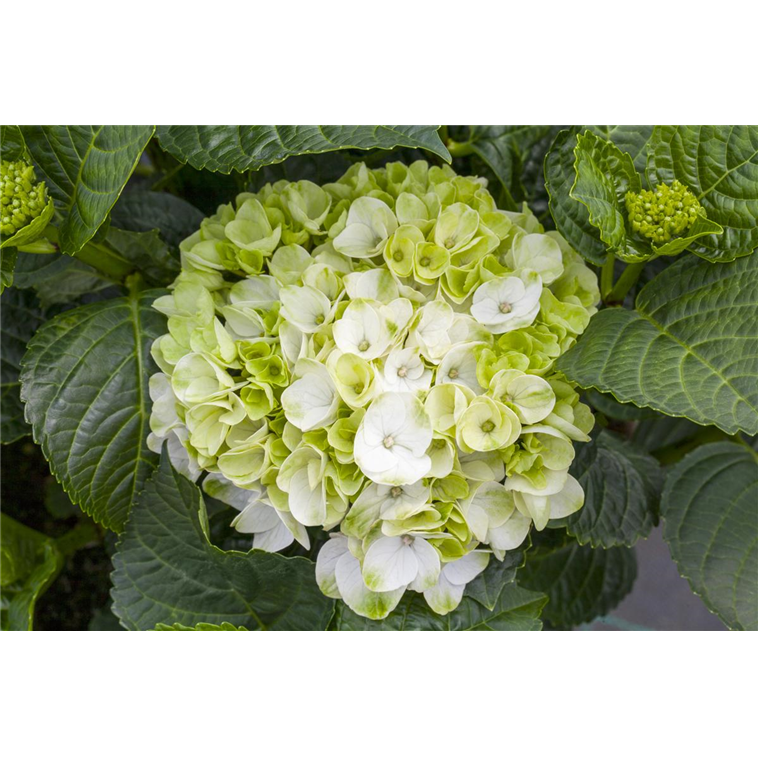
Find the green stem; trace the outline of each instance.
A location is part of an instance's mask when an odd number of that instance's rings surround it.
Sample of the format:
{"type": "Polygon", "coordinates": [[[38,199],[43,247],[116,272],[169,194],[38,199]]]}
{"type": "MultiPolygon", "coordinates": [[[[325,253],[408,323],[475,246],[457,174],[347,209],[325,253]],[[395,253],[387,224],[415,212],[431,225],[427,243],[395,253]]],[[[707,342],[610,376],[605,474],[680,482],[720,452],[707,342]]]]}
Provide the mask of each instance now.
{"type": "Polygon", "coordinates": [[[607,299],[607,304],[622,304],[628,292],[637,281],[646,262],[639,262],[628,265],[624,270],[615,285],[610,292],[607,299]]]}
{"type": "MultiPolygon", "coordinates": [[[[121,282],[128,274],[134,270],[134,266],[118,254],[103,244],[90,241],[73,256],[96,269],[106,277],[116,282],[121,282]]],[[[45,237],[55,245],[56,249],[60,249],[58,242],[58,229],[49,224],[45,231],[45,237]]]]}
{"type": "Polygon", "coordinates": [[[473,154],[473,147],[472,143],[468,142],[463,143],[448,139],[446,145],[452,157],[464,157],[473,154]]]}
{"type": "Polygon", "coordinates": [[[92,542],[98,540],[98,532],[96,526],[91,522],[82,522],[55,541],[56,546],[64,556],[72,554],[92,542]]]}
{"type": "Polygon", "coordinates": [[[613,287],[613,283],[615,262],[615,256],[609,253],[607,258],[601,269],[601,282],[600,280],[601,297],[604,302],[607,301],[609,295],[613,287]]]}

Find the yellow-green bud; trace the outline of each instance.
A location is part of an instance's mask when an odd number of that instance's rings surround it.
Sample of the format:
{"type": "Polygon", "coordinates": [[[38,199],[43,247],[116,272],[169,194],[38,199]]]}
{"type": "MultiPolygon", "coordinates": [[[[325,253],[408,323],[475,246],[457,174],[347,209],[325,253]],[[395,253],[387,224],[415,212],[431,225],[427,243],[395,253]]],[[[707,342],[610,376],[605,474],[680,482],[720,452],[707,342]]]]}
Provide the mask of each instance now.
{"type": "Polygon", "coordinates": [[[628,192],[625,199],[630,225],[634,231],[658,243],[668,242],[673,237],[680,236],[693,225],[702,211],[700,204],[692,192],[677,180],[673,180],[672,185],[658,184],[655,190],[644,190],[639,193],[628,192]]]}
{"type": "Polygon", "coordinates": [[[26,226],[44,210],[48,203],[46,188],[44,182],[36,183],[34,171],[32,166],[23,161],[12,162],[4,160],[0,162],[0,232],[3,236],[10,237],[26,226]]]}

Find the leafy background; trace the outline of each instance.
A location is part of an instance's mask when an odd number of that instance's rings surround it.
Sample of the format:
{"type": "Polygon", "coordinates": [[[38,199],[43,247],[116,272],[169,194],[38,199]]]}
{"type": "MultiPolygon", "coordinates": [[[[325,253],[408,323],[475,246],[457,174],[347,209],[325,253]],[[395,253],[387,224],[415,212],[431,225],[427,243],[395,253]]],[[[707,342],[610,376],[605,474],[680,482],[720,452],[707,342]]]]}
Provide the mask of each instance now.
{"type": "MultiPolygon", "coordinates": [[[[686,581],[696,595],[692,618],[710,611],[732,629],[758,629],[756,596],[758,524],[758,353],[755,330],[758,319],[758,235],[758,130],[754,127],[547,126],[199,127],[2,127],[2,156],[30,158],[55,201],[55,219],[45,232],[53,254],[2,249],[2,406],[2,627],[11,629],[172,630],[528,630],[597,627],[634,628],[635,578],[649,589],[672,575],[674,591],[686,581]],[[546,229],[557,228],[598,270],[606,306],[558,366],[582,388],[599,421],[590,444],[580,445],[572,471],[586,489],[586,507],[496,563],[468,586],[460,608],[446,617],[436,616],[411,594],[385,622],[369,622],[319,594],[311,563],[324,537],[318,534],[309,553],[296,545],[276,556],[249,550],[249,541],[230,528],[230,510],[204,495],[144,446],[150,342],[164,325],[149,303],[178,272],[178,243],[235,193],[283,178],[331,182],[359,159],[373,166],[420,158],[486,177],[501,208],[517,211],[526,200],[546,229]],[[722,232],[693,237],[675,259],[634,237],[624,225],[623,191],[676,178],[691,187],[722,232]],[[668,549],[675,563],[661,563],[661,549],[668,549]]],[[[697,627],[712,627],[710,615],[697,619],[697,627]]],[[[666,627],[666,618],[653,618],[648,627],[666,627]]]]}

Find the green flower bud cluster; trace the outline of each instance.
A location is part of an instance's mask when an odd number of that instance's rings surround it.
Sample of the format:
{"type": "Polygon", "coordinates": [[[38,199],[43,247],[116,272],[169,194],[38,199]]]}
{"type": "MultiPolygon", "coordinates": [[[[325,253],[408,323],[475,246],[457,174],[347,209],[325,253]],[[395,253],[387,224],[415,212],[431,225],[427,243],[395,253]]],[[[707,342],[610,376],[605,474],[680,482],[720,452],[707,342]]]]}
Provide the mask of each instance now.
{"type": "Polygon", "coordinates": [[[466,583],[537,529],[582,507],[582,487],[568,474],[576,442],[588,441],[594,418],[575,390],[555,373],[554,362],[584,331],[599,299],[596,276],[558,233],[545,231],[526,205],[519,214],[498,210],[484,180],[420,162],[371,170],[358,163],[332,185],[280,181],[223,206],[180,246],[183,269],[170,291],[152,305],[167,316],[167,331],[152,344],[152,354],[161,371],[150,378],[152,409],[148,446],[157,453],[165,444],[174,467],[194,480],[204,471],[203,490],[240,511],[231,525],[252,536],[254,548],[277,552],[296,541],[309,549],[309,527],[333,531],[317,556],[316,579],[326,595],[343,599],[354,612],[379,620],[393,610],[406,590],[422,593],[433,611],[447,614],[459,604],[466,583]]]}
{"type": "Polygon", "coordinates": [[[0,232],[3,236],[10,237],[29,224],[42,213],[48,203],[47,192],[44,182],[36,183],[33,166],[23,161],[12,162],[3,160],[0,164],[0,232]]]}
{"type": "Polygon", "coordinates": [[[702,208],[694,194],[676,179],[670,185],[658,184],[655,190],[644,190],[639,193],[630,192],[626,193],[626,205],[630,222],[633,230],[657,243],[666,243],[674,237],[680,236],[693,226],[698,216],[702,214],[702,208]]]}

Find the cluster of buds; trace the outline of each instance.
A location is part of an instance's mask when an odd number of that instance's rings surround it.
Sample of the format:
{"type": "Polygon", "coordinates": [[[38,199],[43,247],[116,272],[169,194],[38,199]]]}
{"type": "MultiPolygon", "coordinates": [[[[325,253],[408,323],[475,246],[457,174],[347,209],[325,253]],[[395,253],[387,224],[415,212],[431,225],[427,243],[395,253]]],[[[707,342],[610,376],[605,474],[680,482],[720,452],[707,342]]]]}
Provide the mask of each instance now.
{"type": "Polygon", "coordinates": [[[36,183],[34,171],[32,166],[23,161],[12,162],[3,160],[0,165],[0,199],[1,203],[0,220],[0,232],[3,236],[10,237],[26,226],[42,213],[48,202],[47,192],[44,182],[36,183]]]}
{"type": "Polygon", "coordinates": [[[639,193],[630,192],[626,193],[626,206],[633,230],[659,244],[667,242],[676,236],[680,236],[694,224],[701,211],[701,206],[693,193],[677,180],[673,180],[672,185],[658,184],[655,190],[644,190],[639,193]]]}

